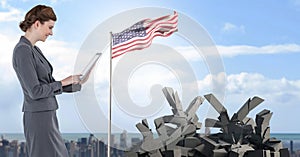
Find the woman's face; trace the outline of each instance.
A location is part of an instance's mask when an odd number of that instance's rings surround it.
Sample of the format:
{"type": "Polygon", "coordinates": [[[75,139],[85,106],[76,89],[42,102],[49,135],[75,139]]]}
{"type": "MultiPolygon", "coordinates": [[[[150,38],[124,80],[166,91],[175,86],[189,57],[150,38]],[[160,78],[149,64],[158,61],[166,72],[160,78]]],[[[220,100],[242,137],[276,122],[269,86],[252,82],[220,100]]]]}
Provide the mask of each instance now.
{"type": "Polygon", "coordinates": [[[47,38],[49,35],[53,35],[53,31],[52,31],[54,27],[55,23],[55,21],[51,20],[47,21],[46,21],[42,24],[40,23],[38,31],[39,33],[39,40],[44,42],[47,38]]]}

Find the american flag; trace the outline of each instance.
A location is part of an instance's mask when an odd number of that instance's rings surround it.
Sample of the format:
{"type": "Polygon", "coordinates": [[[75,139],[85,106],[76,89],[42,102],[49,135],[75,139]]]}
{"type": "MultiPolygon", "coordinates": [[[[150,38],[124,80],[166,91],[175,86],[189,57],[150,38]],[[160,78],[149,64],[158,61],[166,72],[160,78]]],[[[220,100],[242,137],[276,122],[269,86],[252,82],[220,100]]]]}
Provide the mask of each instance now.
{"type": "Polygon", "coordinates": [[[177,11],[176,13],[175,10],[173,15],[168,15],[154,19],[145,19],[140,21],[136,23],[130,27],[119,33],[112,34],[112,58],[118,57],[119,56],[127,52],[135,50],[140,50],[146,48],[150,46],[154,37],[158,36],[162,36],[165,37],[170,36],[173,32],[177,31],[178,16],[177,11]]]}

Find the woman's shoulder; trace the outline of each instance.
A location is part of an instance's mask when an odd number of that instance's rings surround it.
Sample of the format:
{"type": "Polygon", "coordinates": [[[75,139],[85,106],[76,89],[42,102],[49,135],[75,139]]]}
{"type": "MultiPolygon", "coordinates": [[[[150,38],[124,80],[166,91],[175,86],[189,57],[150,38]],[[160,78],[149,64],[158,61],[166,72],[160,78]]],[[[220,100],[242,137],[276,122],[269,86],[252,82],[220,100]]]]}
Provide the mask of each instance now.
{"type": "Polygon", "coordinates": [[[19,41],[16,45],[13,51],[14,51],[14,55],[15,54],[23,53],[19,55],[25,54],[32,53],[31,50],[32,52],[32,47],[29,41],[25,41],[28,40],[24,38],[26,37],[21,37],[19,41]]]}
{"type": "Polygon", "coordinates": [[[15,67],[19,67],[19,66],[24,64],[25,62],[29,62],[34,63],[35,56],[34,55],[31,45],[25,42],[23,42],[20,40],[16,45],[13,51],[12,62],[13,60],[13,66],[15,67]]]}
{"type": "Polygon", "coordinates": [[[34,54],[32,50],[31,46],[25,43],[20,41],[20,42],[17,43],[13,51],[13,57],[12,55],[13,63],[15,63],[26,60],[31,60],[35,58],[34,54]]]}
{"type": "Polygon", "coordinates": [[[25,55],[32,54],[31,47],[25,44],[17,44],[14,49],[13,51],[14,55],[25,55]]]}

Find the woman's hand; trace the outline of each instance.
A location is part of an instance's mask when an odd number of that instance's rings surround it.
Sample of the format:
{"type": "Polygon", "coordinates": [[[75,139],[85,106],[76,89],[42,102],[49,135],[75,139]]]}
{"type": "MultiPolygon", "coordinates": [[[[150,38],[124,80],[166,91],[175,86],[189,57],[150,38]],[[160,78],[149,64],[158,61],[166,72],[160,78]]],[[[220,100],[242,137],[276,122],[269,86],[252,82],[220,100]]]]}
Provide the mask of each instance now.
{"type": "Polygon", "coordinates": [[[80,81],[80,76],[82,75],[73,75],[69,76],[66,78],[62,80],[61,79],[62,86],[66,86],[72,84],[76,84],[80,83],[81,79],[80,81]]]}
{"type": "Polygon", "coordinates": [[[79,83],[82,85],[83,84],[88,80],[91,73],[91,69],[86,75],[87,76],[83,78],[85,79],[82,79],[79,83]]]}
{"type": "Polygon", "coordinates": [[[86,76],[79,82],[81,85],[85,83],[86,81],[87,83],[87,79],[88,80],[91,73],[96,64],[94,64],[91,69],[87,72],[86,76]]]}

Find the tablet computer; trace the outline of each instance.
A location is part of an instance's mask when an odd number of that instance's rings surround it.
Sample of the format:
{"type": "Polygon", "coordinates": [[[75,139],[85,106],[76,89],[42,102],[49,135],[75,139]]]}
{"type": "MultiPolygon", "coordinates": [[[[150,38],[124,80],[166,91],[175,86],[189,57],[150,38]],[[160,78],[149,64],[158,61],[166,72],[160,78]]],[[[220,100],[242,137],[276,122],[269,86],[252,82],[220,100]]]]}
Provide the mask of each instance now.
{"type": "Polygon", "coordinates": [[[84,80],[87,76],[88,78],[88,76],[90,72],[94,67],[96,63],[102,54],[103,53],[96,53],[93,57],[88,63],[84,69],[83,70],[81,74],[83,75],[81,77],[80,75],[80,80],[84,80]]]}

